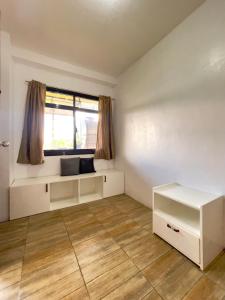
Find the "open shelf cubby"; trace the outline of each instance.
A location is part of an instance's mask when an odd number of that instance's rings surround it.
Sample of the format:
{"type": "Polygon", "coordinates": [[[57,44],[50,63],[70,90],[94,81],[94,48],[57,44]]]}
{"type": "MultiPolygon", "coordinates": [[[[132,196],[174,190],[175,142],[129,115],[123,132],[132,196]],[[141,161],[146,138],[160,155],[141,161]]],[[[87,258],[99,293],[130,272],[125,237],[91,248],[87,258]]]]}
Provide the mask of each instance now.
{"type": "Polygon", "coordinates": [[[50,184],[50,210],[54,210],[72,206],[82,203],[98,200],[103,198],[103,176],[95,176],[91,177],[84,178],[80,177],[76,179],[67,181],[55,182],[50,184]]]}
{"type": "Polygon", "coordinates": [[[155,194],[155,203],[154,212],[158,215],[171,222],[175,225],[180,226],[185,229],[199,237],[200,237],[200,212],[199,210],[185,205],[165,197],[158,194],[155,194]]]}
{"type": "Polygon", "coordinates": [[[50,209],[52,210],[61,209],[59,208],[69,207],[74,205],[79,204],[79,181],[77,180],[72,180],[74,181],[55,182],[50,184],[50,209]]]}
{"type": "Polygon", "coordinates": [[[102,198],[103,198],[103,176],[98,176],[100,177],[86,178],[80,179],[80,183],[79,192],[80,190],[79,197],[79,202],[82,203],[98,200],[102,198]]]}

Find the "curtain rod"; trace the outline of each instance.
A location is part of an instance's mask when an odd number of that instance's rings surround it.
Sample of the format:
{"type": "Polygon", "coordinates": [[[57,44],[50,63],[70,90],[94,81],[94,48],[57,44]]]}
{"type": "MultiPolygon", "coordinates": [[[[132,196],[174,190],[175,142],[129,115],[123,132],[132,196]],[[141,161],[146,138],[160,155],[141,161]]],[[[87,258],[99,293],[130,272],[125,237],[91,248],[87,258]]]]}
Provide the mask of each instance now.
{"type": "MultiPolygon", "coordinates": [[[[25,80],[25,83],[30,83],[32,81],[25,80]]],[[[111,97],[111,100],[115,101],[116,99],[111,97]]],[[[77,92],[81,94],[83,93],[81,92],[77,92]]],[[[98,97],[100,96],[96,96],[94,97],[98,97]]],[[[62,88],[62,90],[63,90],[63,89],[62,88]]]]}

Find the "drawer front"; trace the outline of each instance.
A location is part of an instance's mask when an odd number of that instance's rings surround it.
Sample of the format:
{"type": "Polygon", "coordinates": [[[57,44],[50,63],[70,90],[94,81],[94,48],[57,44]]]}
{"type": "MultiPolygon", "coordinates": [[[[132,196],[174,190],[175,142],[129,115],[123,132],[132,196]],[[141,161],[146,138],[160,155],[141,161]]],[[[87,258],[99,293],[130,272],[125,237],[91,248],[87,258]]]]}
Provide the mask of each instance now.
{"type": "Polygon", "coordinates": [[[155,213],[153,215],[153,232],[160,236],[162,238],[197,264],[200,264],[200,239],[194,235],[186,231],[178,226],[174,225],[170,222],[167,222],[166,220],[155,213]]]}

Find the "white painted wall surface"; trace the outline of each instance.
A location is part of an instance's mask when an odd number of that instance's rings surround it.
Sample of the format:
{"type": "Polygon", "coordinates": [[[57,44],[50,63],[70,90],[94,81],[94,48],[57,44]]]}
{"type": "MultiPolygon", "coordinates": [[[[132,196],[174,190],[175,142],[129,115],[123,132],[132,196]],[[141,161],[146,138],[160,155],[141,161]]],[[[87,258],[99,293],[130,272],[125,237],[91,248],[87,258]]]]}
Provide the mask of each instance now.
{"type": "Polygon", "coordinates": [[[151,206],[152,186],[176,181],[182,184],[207,191],[225,194],[225,33],[225,0],[208,0],[198,9],[155,47],[131,67],[120,77],[117,92],[118,103],[116,109],[117,130],[116,131],[118,155],[116,165],[125,170],[125,185],[126,193],[148,206],[151,206]]]}
{"type": "Polygon", "coordinates": [[[0,146],[0,222],[8,220],[8,188],[12,180],[12,170],[10,160],[11,162],[12,148],[12,140],[10,123],[11,97],[11,50],[11,42],[9,34],[3,31],[0,31],[0,87],[1,91],[0,98],[0,142],[5,141],[10,141],[10,147],[5,148],[0,146]]]}
{"type": "MultiPolygon", "coordinates": [[[[23,59],[14,58],[13,63],[13,129],[14,151],[13,159],[14,171],[14,178],[21,178],[41,176],[55,175],[60,173],[60,156],[54,157],[46,157],[43,165],[34,166],[18,164],[16,163],[21,139],[23,125],[25,106],[27,87],[26,80],[28,81],[34,79],[43,82],[50,86],[75,91],[83,92],[88,94],[97,95],[103,94],[104,95],[113,96],[113,89],[112,85],[100,83],[100,79],[103,83],[103,76],[100,78],[90,80],[90,73],[86,73],[88,78],[86,80],[83,72],[81,77],[72,75],[72,68],[68,73],[68,69],[60,71],[56,62],[57,69],[51,67],[47,65],[45,56],[45,66],[38,63],[31,63],[31,58],[29,55],[29,62],[23,59]]],[[[95,166],[97,170],[111,168],[115,165],[113,161],[95,160],[95,166]]],[[[61,67],[64,64],[60,64],[61,67]]]]}

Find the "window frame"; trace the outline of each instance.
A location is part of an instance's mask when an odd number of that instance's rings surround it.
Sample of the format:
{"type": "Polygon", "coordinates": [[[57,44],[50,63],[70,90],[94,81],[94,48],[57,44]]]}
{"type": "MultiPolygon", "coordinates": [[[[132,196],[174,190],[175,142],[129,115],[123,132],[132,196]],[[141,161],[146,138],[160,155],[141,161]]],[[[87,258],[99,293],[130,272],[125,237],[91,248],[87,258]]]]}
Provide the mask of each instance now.
{"type": "Polygon", "coordinates": [[[45,101],[45,107],[53,108],[58,109],[62,109],[69,110],[73,111],[74,125],[74,135],[73,139],[74,147],[73,149],[60,149],[44,150],[44,156],[51,156],[72,155],[93,154],[95,153],[95,149],[76,149],[76,125],[75,112],[77,111],[81,111],[85,112],[98,114],[100,112],[92,109],[80,108],[75,106],[75,98],[78,97],[92,100],[97,101],[99,102],[99,98],[96,96],[91,95],[77,92],[75,92],[68,90],[47,86],[45,91],[71,95],[69,96],[73,96],[73,106],[69,106],[58,104],[50,103],[46,103],[45,101]]]}

